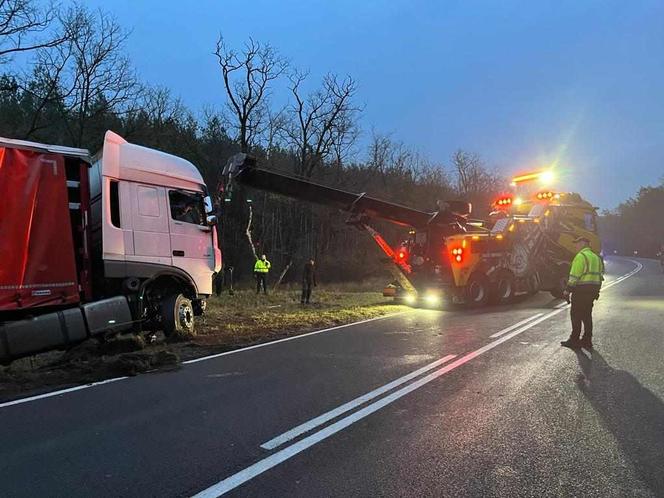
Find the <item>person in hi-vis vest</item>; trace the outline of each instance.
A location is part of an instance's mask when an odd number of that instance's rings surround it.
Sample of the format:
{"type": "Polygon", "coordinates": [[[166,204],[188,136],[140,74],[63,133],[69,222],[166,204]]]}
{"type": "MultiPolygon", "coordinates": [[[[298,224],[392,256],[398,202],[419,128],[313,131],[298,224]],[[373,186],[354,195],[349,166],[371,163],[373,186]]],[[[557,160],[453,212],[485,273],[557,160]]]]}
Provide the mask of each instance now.
{"type": "Polygon", "coordinates": [[[571,265],[567,287],[564,293],[564,297],[571,302],[571,309],[570,314],[572,325],[572,330],[569,339],[565,341],[561,341],[561,345],[568,347],[581,347],[592,348],[592,335],[593,331],[592,312],[594,301],[599,298],[600,291],[603,279],[604,267],[602,258],[591,249],[589,240],[584,237],[578,237],[574,242],[578,251],[571,265]],[[583,338],[580,337],[583,324],[583,338]]]}
{"type": "Polygon", "coordinates": [[[261,287],[262,286],[263,291],[266,295],[267,291],[266,283],[267,278],[271,265],[267,259],[264,253],[256,262],[254,268],[254,275],[256,279],[257,285],[257,294],[260,293],[261,287]]]}

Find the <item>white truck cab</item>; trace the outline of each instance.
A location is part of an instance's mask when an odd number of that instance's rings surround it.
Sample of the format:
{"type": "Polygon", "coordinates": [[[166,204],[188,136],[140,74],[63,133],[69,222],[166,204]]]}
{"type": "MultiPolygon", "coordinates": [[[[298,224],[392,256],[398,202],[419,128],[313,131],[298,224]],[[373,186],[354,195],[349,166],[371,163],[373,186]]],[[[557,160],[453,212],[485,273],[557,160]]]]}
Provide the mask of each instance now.
{"type": "Polygon", "coordinates": [[[144,314],[161,316],[166,329],[180,326],[193,329],[193,316],[202,313],[204,298],[212,294],[212,275],[221,268],[221,253],[218,246],[212,205],[201,174],[193,164],[186,160],[163,152],[129,143],[117,134],[108,131],[105,136],[103,150],[93,160],[90,184],[93,247],[100,251],[104,278],[108,281],[121,281],[123,286],[140,290],[141,305],[145,306],[144,314]],[[173,323],[169,325],[171,311],[175,314],[173,323]],[[164,305],[170,296],[174,302],[164,305]],[[174,305],[174,310],[163,309],[174,305]]]}

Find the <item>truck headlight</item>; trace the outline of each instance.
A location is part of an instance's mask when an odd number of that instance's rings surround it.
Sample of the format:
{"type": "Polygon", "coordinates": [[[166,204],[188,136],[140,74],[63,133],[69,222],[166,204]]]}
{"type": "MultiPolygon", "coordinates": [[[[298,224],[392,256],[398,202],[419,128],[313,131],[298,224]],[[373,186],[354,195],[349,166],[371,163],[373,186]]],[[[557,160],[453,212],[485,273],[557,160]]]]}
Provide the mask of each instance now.
{"type": "Polygon", "coordinates": [[[409,305],[413,305],[416,303],[417,299],[415,295],[411,293],[407,294],[406,294],[404,298],[405,303],[409,305]]]}
{"type": "Polygon", "coordinates": [[[436,306],[440,305],[441,301],[441,299],[440,295],[433,293],[427,293],[424,298],[426,303],[430,306],[436,306]]]}

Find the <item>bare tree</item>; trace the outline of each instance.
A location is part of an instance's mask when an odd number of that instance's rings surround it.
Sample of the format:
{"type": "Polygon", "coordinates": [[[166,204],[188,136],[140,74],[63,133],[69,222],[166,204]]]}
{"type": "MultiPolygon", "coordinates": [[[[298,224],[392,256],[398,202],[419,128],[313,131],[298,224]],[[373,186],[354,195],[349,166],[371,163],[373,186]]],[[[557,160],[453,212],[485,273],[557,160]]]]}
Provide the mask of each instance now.
{"type": "Polygon", "coordinates": [[[489,192],[493,191],[496,187],[497,180],[496,175],[489,172],[482,162],[478,155],[461,150],[457,150],[452,157],[452,167],[456,175],[457,181],[457,189],[460,195],[470,195],[478,193],[489,192]]]}
{"type": "Polygon", "coordinates": [[[268,110],[269,89],[270,83],[284,73],[287,67],[287,61],[279,55],[277,51],[268,44],[264,45],[250,38],[244,47],[242,51],[238,52],[228,47],[221,35],[217,41],[215,53],[222,73],[225,90],[228,98],[227,103],[228,110],[233,117],[231,124],[236,131],[242,152],[248,152],[255,139],[263,130],[266,125],[268,110]]]}
{"type": "Polygon", "coordinates": [[[45,7],[39,6],[32,0],[0,0],[0,63],[4,62],[14,54],[43,48],[54,47],[64,42],[68,38],[68,33],[62,32],[57,33],[53,32],[43,36],[48,30],[57,16],[57,10],[52,4],[45,7]]]}
{"type": "Polygon", "coordinates": [[[36,59],[35,70],[39,84],[27,86],[24,90],[29,91],[40,104],[36,106],[36,115],[49,102],[57,102],[62,108],[63,123],[73,145],[82,147],[85,143],[87,129],[91,122],[103,115],[119,116],[128,111],[136,103],[141,89],[129,60],[124,55],[124,46],[128,35],[112,17],[102,11],[92,12],[82,6],[78,5],[69,10],[61,19],[69,36],[66,42],[55,47],[46,47],[38,50],[36,59]]]}
{"type": "Polygon", "coordinates": [[[117,114],[127,111],[129,106],[135,102],[140,90],[135,73],[128,59],[124,54],[124,48],[128,35],[113,17],[101,11],[93,13],[83,7],[78,6],[69,11],[67,22],[70,30],[74,35],[71,41],[71,62],[67,76],[65,102],[69,112],[74,116],[74,123],[69,123],[70,133],[76,145],[82,145],[87,123],[97,116],[111,111],[117,114]]]}
{"type": "Polygon", "coordinates": [[[350,77],[341,80],[335,75],[329,74],[324,77],[321,88],[307,96],[303,95],[302,85],[307,77],[307,73],[295,72],[290,77],[290,88],[294,101],[288,111],[290,115],[290,123],[285,130],[288,141],[298,160],[296,173],[308,178],[333,153],[339,161],[353,144],[357,136],[356,116],[362,110],[352,102],[357,88],[354,80],[350,77]]]}

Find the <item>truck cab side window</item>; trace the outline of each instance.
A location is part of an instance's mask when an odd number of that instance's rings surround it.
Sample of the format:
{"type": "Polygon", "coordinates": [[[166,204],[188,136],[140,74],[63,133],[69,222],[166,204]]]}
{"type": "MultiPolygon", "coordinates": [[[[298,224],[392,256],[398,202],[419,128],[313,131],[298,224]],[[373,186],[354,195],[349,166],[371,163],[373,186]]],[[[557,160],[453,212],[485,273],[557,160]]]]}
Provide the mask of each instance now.
{"type": "Polygon", "coordinates": [[[169,193],[169,201],[172,218],[177,221],[199,225],[205,225],[205,211],[203,197],[201,193],[170,190],[169,193]]]}
{"type": "Polygon", "coordinates": [[[121,228],[120,217],[119,194],[119,185],[118,181],[110,180],[110,201],[111,221],[112,225],[118,228],[121,228]]]}

